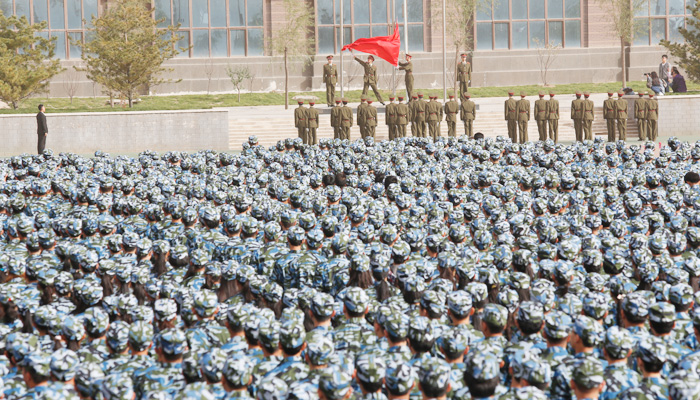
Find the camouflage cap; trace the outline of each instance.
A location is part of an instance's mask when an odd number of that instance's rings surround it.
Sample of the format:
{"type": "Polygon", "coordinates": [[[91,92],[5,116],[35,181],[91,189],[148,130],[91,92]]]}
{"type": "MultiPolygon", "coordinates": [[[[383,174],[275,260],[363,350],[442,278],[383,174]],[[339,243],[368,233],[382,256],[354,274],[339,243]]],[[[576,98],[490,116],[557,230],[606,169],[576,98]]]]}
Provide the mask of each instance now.
{"type": "Polygon", "coordinates": [[[252,363],[248,356],[244,354],[237,353],[229,355],[224,366],[223,373],[224,378],[228,383],[236,388],[246,387],[251,382],[252,376],[252,363]]]}
{"type": "Polygon", "coordinates": [[[544,311],[542,305],[539,303],[531,301],[525,301],[519,304],[517,315],[517,319],[523,321],[529,321],[535,324],[541,324],[544,319],[544,311]]]}
{"type": "Polygon", "coordinates": [[[99,391],[105,400],[125,400],[134,398],[135,394],[131,377],[126,374],[111,374],[106,377],[100,382],[99,391]]]}
{"type": "Polygon", "coordinates": [[[227,354],[222,350],[218,348],[213,348],[203,354],[199,360],[199,365],[204,376],[211,382],[220,382],[223,377],[223,370],[226,362],[227,354]]]}
{"type": "Polygon", "coordinates": [[[332,296],[326,293],[318,293],[312,297],[310,307],[311,305],[311,310],[317,318],[330,318],[333,314],[335,307],[335,302],[332,296]]]}
{"type": "Polygon", "coordinates": [[[634,342],[628,330],[617,326],[612,326],[605,331],[603,346],[605,350],[611,358],[619,360],[628,357],[629,351],[633,349],[634,345],[634,342]]]}
{"type": "Polygon", "coordinates": [[[507,309],[503,306],[498,304],[490,303],[483,308],[482,314],[482,320],[488,324],[494,327],[505,327],[506,323],[507,323],[508,313],[507,309]]]}
{"type": "Polygon", "coordinates": [[[203,289],[194,293],[194,308],[196,313],[201,317],[210,317],[214,315],[218,309],[219,304],[218,299],[216,293],[210,290],[203,289]]]}
{"type": "Polygon", "coordinates": [[[523,362],[522,367],[523,370],[522,375],[522,379],[524,379],[531,385],[541,385],[543,384],[548,385],[552,382],[553,374],[550,364],[544,360],[538,357],[531,357],[523,362]]]}
{"type": "Polygon", "coordinates": [[[83,339],[85,335],[85,329],[82,323],[81,319],[71,316],[69,316],[64,320],[62,330],[62,335],[68,340],[72,340],[79,341],[83,339]]]}
{"type": "Polygon", "coordinates": [[[466,373],[473,379],[481,382],[496,378],[500,372],[500,360],[494,355],[490,353],[483,353],[479,352],[474,354],[467,360],[466,373]]]}
{"type": "Polygon", "coordinates": [[[604,369],[602,363],[598,360],[590,357],[586,357],[573,368],[572,377],[573,380],[578,387],[585,390],[590,390],[600,385],[605,382],[604,375],[604,369]]]}
{"type": "Polygon", "coordinates": [[[638,343],[636,352],[636,356],[640,358],[645,362],[650,363],[665,363],[668,359],[666,344],[662,339],[654,336],[644,336],[638,343]]]}
{"type": "Polygon", "coordinates": [[[446,330],[443,334],[439,342],[440,347],[445,353],[452,354],[464,354],[467,350],[470,344],[470,336],[462,329],[455,328],[450,330],[446,330]]]}
{"type": "Polygon", "coordinates": [[[623,299],[621,305],[624,312],[628,314],[637,318],[646,318],[649,313],[649,302],[643,295],[638,292],[631,293],[623,299]]]}
{"type": "Polygon", "coordinates": [[[673,305],[687,306],[691,304],[693,300],[693,290],[690,285],[683,283],[679,283],[672,286],[669,291],[669,300],[673,305]]]}
{"type": "Polygon", "coordinates": [[[408,364],[401,364],[392,369],[388,369],[387,372],[385,382],[386,387],[391,394],[396,395],[403,395],[409,393],[414,386],[416,377],[412,367],[408,364]]]}
{"type": "Polygon", "coordinates": [[[116,352],[121,352],[127,349],[128,342],[129,336],[129,326],[126,322],[122,321],[116,321],[111,323],[107,332],[106,337],[106,343],[109,348],[116,352]]]}
{"type": "Polygon", "coordinates": [[[518,400],[547,400],[547,395],[542,391],[536,387],[532,386],[525,386],[527,387],[516,388],[512,388],[508,393],[512,393],[513,399],[518,400]]]}
{"type": "Polygon", "coordinates": [[[177,317],[177,304],[174,299],[167,298],[162,299],[156,299],[154,306],[154,313],[156,318],[158,322],[167,321],[171,321],[177,317]]]}
{"type": "Polygon", "coordinates": [[[421,386],[421,390],[425,392],[437,392],[445,390],[449,384],[451,369],[447,362],[437,357],[433,357],[421,364],[418,374],[419,382],[421,386]]]}
{"type": "Polygon", "coordinates": [[[426,290],[421,297],[420,305],[429,312],[434,314],[441,315],[445,312],[445,299],[443,295],[438,292],[431,290],[426,290]]]}
{"type": "Polygon", "coordinates": [[[51,369],[50,366],[51,362],[51,358],[48,354],[41,352],[34,352],[27,355],[23,361],[22,364],[27,370],[34,374],[49,378],[51,369]]]}
{"type": "Polygon", "coordinates": [[[582,315],[575,320],[573,327],[573,331],[582,339],[586,342],[597,344],[602,340],[603,329],[601,325],[592,318],[582,315]]]}
{"type": "Polygon", "coordinates": [[[284,380],[277,377],[264,378],[257,386],[256,400],[286,400],[288,391],[288,387],[284,380]]]}
{"type": "Polygon", "coordinates": [[[135,321],[130,327],[128,337],[129,344],[133,350],[139,352],[147,350],[151,346],[154,336],[154,332],[152,323],[144,321],[135,321]]]}
{"type": "Polygon", "coordinates": [[[408,334],[408,319],[405,315],[401,314],[395,314],[395,315],[388,317],[384,325],[384,328],[391,337],[398,338],[406,338],[408,334]]]}
{"type": "Polygon", "coordinates": [[[359,381],[366,384],[380,384],[386,376],[386,362],[379,354],[373,353],[364,353],[355,358],[355,366],[356,376],[359,381]]]}
{"type": "Polygon", "coordinates": [[[463,290],[459,290],[451,292],[447,295],[447,306],[449,310],[453,313],[458,316],[464,317],[469,315],[471,311],[473,305],[472,298],[470,294],[463,290]]]}
{"type": "Polygon", "coordinates": [[[290,349],[297,348],[303,345],[305,341],[305,330],[303,324],[296,321],[285,321],[280,328],[280,344],[284,347],[290,349]]]}
{"type": "Polygon", "coordinates": [[[328,337],[319,335],[314,341],[309,340],[306,350],[306,355],[308,356],[309,364],[315,366],[325,365],[329,363],[334,354],[334,343],[328,337]]]}
{"type": "Polygon", "coordinates": [[[81,395],[86,398],[94,397],[98,389],[98,385],[104,377],[105,375],[100,365],[95,363],[85,362],[78,366],[75,378],[75,384],[76,388],[81,395]]]}
{"type": "Polygon", "coordinates": [[[175,328],[167,329],[161,332],[158,337],[158,345],[162,352],[168,355],[179,355],[184,354],[187,349],[187,342],[185,334],[182,330],[175,328]]]}
{"type": "Polygon", "coordinates": [[[695,371],[681,370],[675,370],[667,379],[669,395],[669,400],[696,400],[700,399],[700,378],[695,371]]]}
{"type": "Polygon", "coordinates": [[[545,319],[544,332],[548,338],[555,340],[560,340],[568,337],[572,329],[573,321],[569,315],[560,311],[553,311],[546,315],[545,319]]]}
{"type": "Polygon", "coordinates": [[[584,314],[594,319],[599,320],[603,318],[608,311],[608,301],[605,295],[599,292],[589,292],[583,299],[583,310],[584,314]]]}
{"type": "Polygon", "coordinates": [[[429,343],[434,342],[435,338],[430,320],[426,317],[417,316],[411,319],[408,328],[408,338],[412,341],[425,343],[429,343]]]}
{"type": "Polygon", "coordinates": [[[68,349],[60,349],[53,352],[50,363],[51,374],[54,376],[57,381],[65,382],[74,378],[76,374],[80,361],[77,354],[73,351],[68,349]]]}
{"type": "Polygon", "coordinates": [[[672,323],[676,320],[676,314],[675,307],[669,303],[665,302],[659,302],[649,307],[649,319],[651,322],[667,324],[672,323]]]}
{"type": "Polygon", "coordinates": [[[364,290],[358,287],[349,287],[345,293],[344,304],[348,311],[355,313],[362,313],[366,311],[370,301],[368,296],[364,290]]]}
{"type": "Polygon", "coordinates": [[[329,372],[322,375],[319,384],[319,389],[328,400],[342,400],[352,392],[352,377],[343,371],[338,369],[334,369],[329,372]]]}

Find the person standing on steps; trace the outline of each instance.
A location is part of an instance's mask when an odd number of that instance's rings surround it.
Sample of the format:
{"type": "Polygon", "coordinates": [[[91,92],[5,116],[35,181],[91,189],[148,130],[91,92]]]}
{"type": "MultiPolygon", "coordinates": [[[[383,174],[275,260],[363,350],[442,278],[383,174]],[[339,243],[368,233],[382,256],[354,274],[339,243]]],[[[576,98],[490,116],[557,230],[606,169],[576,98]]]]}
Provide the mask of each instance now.
{"type": "Polygon", "coordinates": [[[373,139],[375,136],[377,121],[377,109],[372,104],[372,100],[367,98],[367,106],[365,112],[365,128],[366,136],[371,136],[373,139]]]}
{"type": "Polygon", "coordinates": [[[420,92],[418,92],[418,99],[415,103],[415,118],[417,137],[427,137],[425,130],[425,127],[427,115],[427,108],[428,103],[423,100],[423,94],[420,92]]]}
{"type": "Polygon", "coordinates": [[[364,94],[361,97],[361,104],[357,107],[356,112],[356,121],[358,126],[360,130],[360,134],[363,139],[367,136],[366,127],[366,122],[365,115],[367,107],[367,98],[364,94]]]}
{"type": "Polygon", "coordinates": [[[538,92],[539,99],[535,101],[534,108],[534,114],[538,129],[539,139],[541,141],[545,141],[547,138],[547,100],[544,99],[544,92],[538,92]]]}
{"type": "Polygon", "coordinates": [[[367,59],[367,61],[362,60],[358,57],[354,55],[354,59],[364,68],[363,87],[362,95],[367,96],[369,87],[371,87],[378,101],[383,105],[385,105],[381,96],[376,86],[378,81],[377,71],[377,67],[373,65],[374,58],[371,54],[367,59]]]}
{"type": "Polygon", "coordinates": [[[619,138],[617,139],[625,141],[626,139],[626,133],[628,114],[628,102],[623,98],[624,92],[620,91],[618,94],[618,98],[615,103],[616,109],[616,115],[617,127],[619,138]]]}
{"type": "Polygon", "coordinates": [[[36,116],[37,124],[37,133],[38,141],[37,148],[38,154],[42,154],[45,148],[46,140],[48,133],[48,129],[47,122],[45,114],[45,106],[41,103],[38,107],[38,112],[36,116]]]}
{"type": "Polygon", "coordinates": [[[298,99],[298,108],[294,110],[295,126],[298,130],[298,137],[301,138],[304,144],[308,144],[307,131],[307,109],[303,106],[304,102],[298,99]]]}
{"type": "Polygon", "coordinates": [[[338,80],[338,74],[336,65],[333,64],[333,55],[328,55],[327,57],[328,63],[323,66],[323,81],[326,85],[326,102],[328,107],[332,107],[335,96],[335,86],[338,80]]]}
{"type": "Polygon", "coordinates": [[[571,106],[571,118],[574,122],[575,136],[576,141],[579,142],[583,141],[583,110],[584,100],[581,99],[582,93],[577,91],[575,95],[576,99],[572,101],[571,106]]]}
{"type": "Polygon", "coordinates": [[[385,108],[385,122],[388,127],[388,137],[390,141],[396,138],[396,105],[394,102],[395,98],[393,96],[389,98],[390,102],[385,108]]]}
{"type": "Polygon", "coordinates": [[[519,136],[519,143],[523,144],[529,140],[528,135],[528,123],[530,119],[530,102],[525,97],[528,95],[524,91],[520,93],[521,100],[517,101],[517,116],[519,136]]]}
{"type": "Polygon", "coordinates": [[[405,71],[405,83],[407,95],[408,102],[410,102],[412,98],[414,78],[413,75],[413,68],[411,60],[412,56],[410,54],[406,54],[405,59],[407,60],[404,62],[399,62],[399,69],[405,71]]]}
{"type": "Polygon", "coordinates": [[[514,98],[513,100],[514,92],[510,90],[508,94],[509,98],[505,101],[504,108],[505,120],[507,121],[507,125],[508,135],[512,143],[518,143],[517,128],[518,115],[517,110],[517,102],[514,98]]]}
{"type": "Polygon", "coordinates": [[[406,127],[408,123],[409,117],[409,106],[402,101],[404,100],[403,96],[398,96],[399,103],[396,106],[396,127],[395,129],[396,133],[396,137],[406,137],[406,127]]]}
{"type": "Polygon", "coordinates": [[[554,98],[556,93],[550,92],[549,94],[550,98],[547,104],[547,112],[548,116],[547,119],[548,125],[549,139],[553,140],[556,143],[558,143],[558,122],[560,117],[559,108],[559,104],[558,100],[554,98]]]}
{"type": "Polygon", "coordinates": [[[584,95],[585,99],[583,103],[583,128],[585,135],[585,140],[593,140],[594,136],[592,130],[592,124],[594,120],[594,105],[593,101],[589,99],[590,93],[586,92],[584,95]]]}
{"type": "Polygon", "coordinates": [[[648,139],[652,141],[656,142],[658,135],[658,101],[654,97],[654,93],[653,91],[649,93],[649,97],[646,101],[645,113],[646,119],[646,131],[648,139]]]}
{"type": "Polygon", "coordinates": [[[318,109],[314,108],[315,102],[311,101],[307,110],[307,126],[308,124],[307,133],[307,144],[314,145],[318,144],[317,131],[318,126],[319,128],[319,114],[318,109]]]}
{"type": "Polygon", "coordinates": [[[460,108],[460,117],[464,124],[465,134],[468,138],[472,139],[474,135],[473,132],[473,123],[475,119],[475,110],[476,108],[474,102],[470,100],[470,94],[465,92],[460,108]]]}
{"type": "Polygon", "coordinates": [[[604,119],[606,120],[608,139],[609,142],[615,142],[615,126],[617,115],[617,110],[616,101],[613,97],[613,93],[608,91],[608,99],[605,100],[603,104],[604,115],[604,119]]]}
{"type": "Polygon", "coordinates": [[[639,141],[644,141],[647,139],[646,108],[646,101],[644,98],[644,93],[638,92],[639,98],[635,101],[634,112],[637,123],[639,135],[639,141]]]}
{"type": "Polygon", "coordinates": [[[449,101],[446,102],[444,106],[445,119],[448,127],[448,137],[456,137],[456,123],[458,118],[457,116],[460,110],[460,104],[454,99],[455,95],[450,93],[449,97],[449,101]]]}
{"type": "Polygon", "coordinates": [[[467,54],[463,53],[461,56],[461,61],[458,65],[457,70],[457,79],[460,84],[460,96],[464,96],[464,94],[468,92],[468,89],[471,78],[471,64],[467,60],[467,54]]]}
{"type": "Polygon", "coordinates": [[[341,98],[335,98],[335,107],[331,108],[330,122],[333,129],[334,134],[333,138],[337,140],[340,136],[340,122],[341,98]]]}
{"type": "Polygon", "coordinates": [[[348,102],[347,98],[343,98],[342,101],[343,105],[341,108],[340,114],[341,140],[350,140],[350,129],[353,125],[353,114],[352,109],[347,106],[348,102]]]}

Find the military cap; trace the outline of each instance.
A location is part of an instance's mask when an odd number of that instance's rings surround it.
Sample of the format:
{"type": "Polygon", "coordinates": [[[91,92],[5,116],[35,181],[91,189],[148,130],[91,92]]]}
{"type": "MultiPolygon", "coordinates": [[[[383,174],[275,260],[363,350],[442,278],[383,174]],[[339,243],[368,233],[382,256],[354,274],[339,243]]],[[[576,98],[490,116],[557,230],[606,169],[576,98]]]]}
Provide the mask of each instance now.
{"type": "Polygon", "coordinates": [[[605,333],[603,346],[607,353],[614,359],[622,359],[628,356],[630,350],[632,350],[634,346],[634,342],[628,330],[617,326],[609,327],[605,333]]]}
{"type": "Polygon", "coordinates": [[[467,361],[466,371],[465,376],[468,375],[476,381],[482,382],[498,377],[500,372],[500,360],[494,355],[490,353],[485,353],[479,352],[471,356],[467,361]]]}
{"type": "Polygon", "coordinates": [[[589,97],[590,95],[590,93],[589,92],[584,92],[583,94],[585,97],[589,97]]]}
{"type": "Polygon", "coordinates": [[[526,97],[527,95],[528,94],[524,91],[521,91],[520,94],[521,97],[526,97]]]}
{"type": "Polygon", "coordinates": [[[541,304],[536,302],[526,301],[522,302],[518,308],[517,319],[519,320],[532,322],[534,324],[541,324],[544,319],[544,310],[541,304]]]}
{"type": "Polygon", "coordinates": [[[589,390],[599,386],[600,385],[605,382],[604,375],[604,369],[602,363],[597,359],[586,357],[573,368],[572,378],[578,387],[584,390],[589,390]]]}
{"type": "Polygon", "coordinates": [[[450,97],[448,98],[453,98],[456,96],[452,93],[451,92],[448,96],[450,97]]]}
{"type": "Polygon", "coordinates": [[[554,97],[555,96],[555,92],[551,91],[550,90],[549,95],[550,97],[554,97]]]}
{"type": "Polygon", "coordinates": [[[306,349],[306,353],[308,357],[310,365],[317,366],[325,365],[329,363],[334,354],[334,344],[328,337],[320,336],[314,340],[309,342],[306,349]]]}
{"type": "Polygon", "coordinates": [[[522,379],[524,379],[531,385],[538,385],[543,384],[548,385],[551,383],[553,375],[552,369],[549,363],[538,357],[530,357],[522,362],[522,379]]]}
{"type": "Polygon", "coordinates": [[[406,316],[402,314],[397,314],[399,315],[394,315],[387,318],[384,325],[384,329],[392,336],[396,338],[403,338],[407,337],[408,333],[408,326],[409,322],[406,316]]]}
{"type": "Polygon", "coordinates": [[[358,287],[351,287],[347,289],[345,294],[344,303],[345,307],[352,313],[364,313],[367,309],[370,300],[365,291],[358,287]]]}
{"type": "Polygon", "coordinates": [[[538,94],[539,97],[544,97],[545,95],[546,94],[542,91],[541,90],[538,94]]]}
{"type": "Polygon", "coordinates": [[[253,366],[251,360],[244,354],[236,353],[228,356],[223,369],[223,376],[229,384],[237,388],[245,387],[249,384],[252,378],[252,368],[253,366]]]}
{"type": "Polygon", "coordinates": [[[64,320],[62,330],[62,335],[68,340],[80,341],[84,338],[85,334],[85,329],[83,324],[81,320],[73,316],[69,316],[64,320]]]}
{"type": "Polygon", "coordinates": [[[297,348],[303,345],[305,341],[305,331],[303,326],[300,322],[294,321],[286,321],[281,324],[280,330],[280,343],[283,347],[288,348],[297,348]]]}
{"type": "Polygon", "coordinates": [[[285,381],[277,377],[269,377],[263,379],[257,386],[256,400],[286,400],[289,388],[285,381]]]}
{"type": "Polygon", "coordinates": [[[404,100],[404,96],[398,96],[398,100],[400,101],[404,100]]]}
{"type": "Polygon", "coordinates": [[[675,307],[669,303],[665,302],[658,302],[649,308],[649,319],[651,322],[668,324],[676,321],[676,316],[675,307]]]}
{"type": "Polygon", "coordinates": [[[498,304],[490,303],[483,308],[482,314],[482,320],[488,324],[494,327],[505,327],[506,323],[507,323],[508,313],[507,309],[503,306],[498,304]]]}
{"type": "Polygon", "coordinates": [[[422,92],[418,92],[417,95],[419,98],[424,96],[422,92]]]}
{"type": "Polygon", "coordinates": [[[105,400],[125,400],[134,398],[135,394],[131,377],[126,374],[110,374],[102,380],[99,387],[99,391],[105,400]]]}
{"type": "Polygon", "coordinates": [[[334,310],[335,302],[331,296],[325,293],[319,293],[314,295],[311,301],[311,309],[314,314],[319,318],[330,318],[333,314],[334,310]]]}
{"type": "Polygon", "coordinates": [[[174,356],[183,354],[187,349],[187,343],[185,334],[180,329],[174,328],[168,329],[161,332],[158,337],[158,344],[162,352],[165,354],[174,356]]]}
{"type": "Polygon", "coordinates": [[[31,372],[39,376],[47,377],[47,379],[50,375],[51,370],[50,366],[51,362],[51,357],[47,354],[42,352],[36,351],[38,352],[33,352],[27,355],[23,361],[22,365],[31,372]]]}
{"type": "Polygon", "coordinates": [[[335,98],[335,103],[341,103],[342,99],[340,98],[335,98]]]}
{"type": "Polygon", "coordinates": [[[691,304],[693,300],[693,291],[689,284],[682,283],[677,284],[672,286],[669,291],[669,300],[673,305],[687,306],[691,304]]]}
{"type": "Polygon", "coordinates": [[[614,93],[612,92],[607,92],[608,96],[613,96],[614,93]]]}
{"type": "Polygon", "coordinates": [[[278,348],[279,344],[280,332],[279,334],[280,327],[280,323],[276,321],[269,321],[263,320],[259,327],[258,338],[261,344],[268,348],[278,348]]]}
{"type": "Polygon", "coordinates": [[[653,92],[649,92],[649,94],[648,94],[650,98],[654,96],[654,92],[652,91],[653,92]]]}
{"type": "Polygon", "coordinates": [[[220,382],[223,377],[223,371],[227,356],[227,354],[222,350],[218,348],[213,348],[202,355],[199,360],[199,365],[204,376],[211,382],[220,382]]]}
{"type": "Polygon", "coordinates": [[[665,363],[668,359],[666,343],[661,339],[657,337],[649,335],[640,339],[637,345],[636,356],[640,358],[645,362],[650,363],[665,363]]]}
{"type": "Polygon", "coordinates": [[[514,91],[509,91],[508,94],[509,96],[513,96],[514,95],[514,91]]]}
{"type": "Polygon", "coordinates": [[[340,369],[331,369],[329,372],[322,374],[319,383],[319,389],[328,400],[342,400],[352,392],[352,377],[340,369]]]}
{"type": "Polygon", "coordinates": [[[435,338],[434,334],[430,320],[426,317],[416,316],[410,320],[408,327],[408,337],[413,341],[428,343],[434,342],[435,338]]]}
{"type": "Polygon", "coordinates": [[[416,376],[412,367],[409,364],[405,363],[387,370],[385,382],[386,387],[391,394],[398,395],[403,395],[409,393],[413,387],[415,382],[416,376]]]}
{"type": "Polygon", "coordinates": [[[480,282],[470,282],[465,289],[472,296],[473,302],[480,302],[486,300],[488,293],[488,289],[486,285],[480,282]]]}
{"type": "Polygon", "coordinates": [[[649,313],[649,303],[647,299],[637,292],[635,292],[625,297],[622,301],[621,305],[624,312],[630,315],[632,315],[638,318],[646,318],[649,313]]]}
{"type": "Polygon", "coordinates": [[[465,96],[468,100],[471,96],[471,94],[467,92],[467,93],[464,94],[464,98],[465,96]]]}
{"type": "Polygon", "coordinates": [[[47,305],[40,306],[34,313],[33,318],[36,325],[40,328],[48,330],[56,326],[61,325],[61,321],[56,309],[52,307],[47,305]]]}
{"type": "Polygon", "coordinates": [[[450,311],[456,315],[461,317],[465,317],[469,315],[472,309],[473,304],[471,295],[463,290],[459,290],[451,292],[447,295],[447,306],[450,311]]]}
{"type": "Polygon", "coordinates": [[[355,366],[356,376],[359,381],[366,384],[379,384],[383,382],[386,374],[386,362],[379,354],[373,353],[362,353],[355,360],[355,366]]]}
{"type": "Polygon", "coordinates": [[[342,102],[345,103],[349,102],[348,101],[347,98],[342,98],[342,102]]]}
{"type": "Polygon", "coordinates": [[[329,59],[333,59],[335,57],[333,55],[329,55],[325,58],[329,59]]]}
{"type": "Polygon", "coordinates": [[[304,101],[302,100],[297,100],[297,102],[299,105],[303,105],[304,103],[304,101]]]}
{"type": "Polygon", "coordinates": [[[420,301],[420,305],[425,309],[433,313],[438,315],[442,315],[445,311],[445,300],[444,296],[440,293],[433,290],[424,291],[420,301]]]}
{"type": "Polygon", "coordinates": [[[83,397],[88,398],[94,397],[98,390],[98,385],[105,376],[99,364],[89,362],[79,363],[75,378],[75,385],[77,390],[83,397]]]}
{"type": "Polygon", "coordinates": [[[451,368],[447,362],[437,357],[433,357],[420,365],[418,376],[422,391],[435,392],[445,390],[450,382],[450,378],[451,368]]]}
{"type": "Polygon", "coordinates": [[[601,325],[590,317],[583,315],[577,317],[574,323],[573,327],[573,331],[582,339],[587,342],[598,344],[602,340],[603,329],[601,325]]]}
{"type": "Polygon", "coordinates": [[[367,102],[368,104],[372,104],[373,102],[373,100],[369,98],[368,97],[367,102]]]}
{"type": "Polygon", "coordinates": [[[73,351],[68,349],[60,349],[53,352],[50,363],[51,374],[55,377],[56,380],[63,382],[69,381],[75,377],[80,361],[77,354],[73,351]]]}
{"type": "Polygon", "coordinates": [[[205,290],[197,291],[194,295],[194,308],[196,313],[201,317],[210,317],[214,315],[218,309],[219,304],[217,295],[213,291],[204,289],[205,290]]]}
{"type": "Polygon", "coordinates": [[[560,340],[567,337],[572,329],[572,325],[573,323],[571,318],[568,314],[558,311],[553,311],[546,315],[545,319],[544,332],[548,338],[555,340],[560,340]]]}
{"type": "Polygon", "coordinates": [[[158,321],[171,321],[177,317],[177,303],[172,299],[167,298],[163,299],[156,299],[154,306],[154,312],[155,316],[158,321]]]}

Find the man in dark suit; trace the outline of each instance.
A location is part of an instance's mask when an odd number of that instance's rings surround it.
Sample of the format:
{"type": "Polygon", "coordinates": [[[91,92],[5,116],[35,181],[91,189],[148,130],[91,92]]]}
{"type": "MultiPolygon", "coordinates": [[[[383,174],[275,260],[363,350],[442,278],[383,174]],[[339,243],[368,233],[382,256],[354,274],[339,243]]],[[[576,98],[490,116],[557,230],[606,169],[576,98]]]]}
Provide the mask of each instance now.
{"type": "Polygon", "coordinates": [[[42,154],[44,150],[48,131],[47,123],[45,113],[45,108],[43,104],[38,105],[39,112],[36,116],[37,122],[37,128],[38,144],[37,146],[38,154],[42,154]]]}

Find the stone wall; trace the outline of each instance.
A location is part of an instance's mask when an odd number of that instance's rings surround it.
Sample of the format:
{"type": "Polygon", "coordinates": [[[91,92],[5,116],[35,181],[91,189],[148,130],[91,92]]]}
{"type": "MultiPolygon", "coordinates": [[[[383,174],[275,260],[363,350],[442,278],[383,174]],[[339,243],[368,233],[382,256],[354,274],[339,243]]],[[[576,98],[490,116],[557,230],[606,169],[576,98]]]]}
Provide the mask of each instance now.
{"type": "MultiPolygon", "coordinates": [[[[46,147],[56,152],[71,152],[81,154],[89,154],[99,150],[121,154],[126,153],[136,153],[148,149],[158,151],[194,151],[202,149],[228,150],[228,112],[224,110],[190,110],[184,111],[116,112],[47,114],[49,133],[46,147]]],[[[36,152],[36,119],[34,114],[18,114],[14,115],[0,115],[0,156],[10,156],[19,154],[36,152]]]]}
{"type": "Polygon", "coordinates": [[[658,98],[659,108],[659,118],[658,127],[660,135],[669,136],[676,136],[683,140],[694,142],[700,139],[700,113],[697,112],[700,110],[700,95],[690,95],[686,96],[663,96],[658,98]]]}

